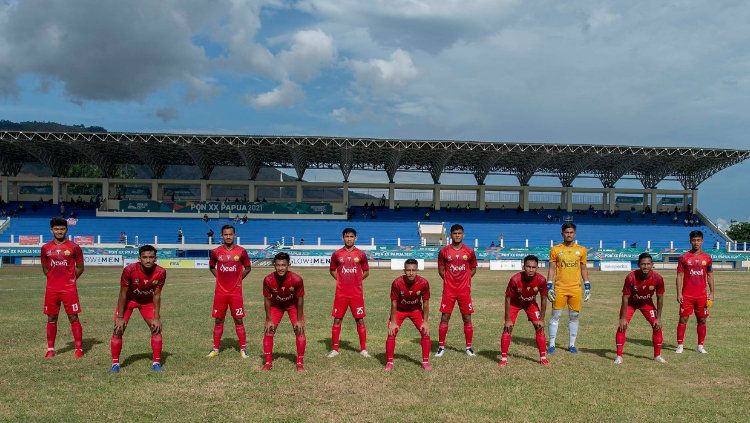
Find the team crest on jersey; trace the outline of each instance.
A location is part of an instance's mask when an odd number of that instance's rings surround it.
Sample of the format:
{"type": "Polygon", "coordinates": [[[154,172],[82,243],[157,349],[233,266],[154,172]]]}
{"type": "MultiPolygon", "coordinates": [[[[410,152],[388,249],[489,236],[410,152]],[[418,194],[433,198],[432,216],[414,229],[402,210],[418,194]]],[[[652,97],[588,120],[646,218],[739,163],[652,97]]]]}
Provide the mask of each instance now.
{"type": "Polygon", "coordinates": [[[464,255],[462,256],[463,260],[468,260],[468,256],[466,255],[464,255]]]}
{"type": "Polygon", "coordinates": [[[238,256],[234,256],[233,259],[235,261],[239,261],[240,257],[238,256]]]}
{"type": "Polygon", "coordinates": [[[400,295],[404,295],[404,291],[402,290],[400,290],[400,295]]]}
{"type": "Polygon", "coordinates": [[[688,260],[687,263],[688,265],[692,265],[692,261],[690,260],[688,260]]]}
{"type": "Polygon", "coordinates": [[[707,263],[704,259],[702,262],[701,260],[701,265],[705,266],[706,264],[707,266],[707,263]]]}
{"type": "Polygon", "coordinates": [[[65,256],[68,256],[72,253],[68,250],[65,250],[64,253],[65,256]]]}
{"type": "Polygon", "coordinates": [[[135,278],[134,281],[135,284],[139,284],[139,278],[135,278]]]}
{"type": "Polygon", "coordinates": [[[655,288],[655,286],[653,285],[649,285],[649,290],[654,290],[655,288]]]}
{"type": "Polygon", "coordinates": [[[449,254],[447,257],[447,261],[448,259],[450,261],[452,258],[451,254],[450,256],[449,254]]]}
{"type": "Polygon", "coordinates": [[[289,287],[289,291],[294,292],[295,288],[293,287],[289,287]]]}
{"type": "Polygon", "coordinates": [[[538,291],[538,287],[534,287],[533,289],[535,293],[536,292],[538,291]]]}
{"type": "Polygon", "coordinates": [[[580,251],[576,251],[575,254],[576,256],[580,256],[581,255],[580,251]]]}
{"type": "MultiPolygon", "coordinates": [[[[152,285],[156,285],[158,282],[158,280],[154,279],[156,280],[152,280],[152,285]]],[[[146,282],[147,284],[147,281],[146,282]]]]}
{"type": "Polygon", "coordinates": [[[417,291],[416,294],[417,296],[421,295],[421,291],[417,291]]]}
{"type": "Polygon", "coordinates": [[[361,260],[357,257],[356,257],[352,260],[356,263],[357,263],[361,260]]]}
{"type": "Polygon", "coordinates": [[[339,262],[344,262],[344,258],[343,257],[339,257],[339,262]]]}

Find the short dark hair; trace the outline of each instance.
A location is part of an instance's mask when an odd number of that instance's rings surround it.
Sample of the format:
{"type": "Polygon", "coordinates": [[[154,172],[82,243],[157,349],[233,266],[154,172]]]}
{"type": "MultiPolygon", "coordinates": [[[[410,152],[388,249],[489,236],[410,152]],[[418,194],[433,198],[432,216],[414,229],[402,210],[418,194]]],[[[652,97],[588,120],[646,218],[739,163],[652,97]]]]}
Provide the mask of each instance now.
{"type": "Polygon", "coordinates": [[[59,217],[55,217],[50,220],[50,228],[57,226],[62,226],[67,227],[68,225],[67,221],[65,218],[61,217],[57,216],[59,217]]]}
{"type": "Polygon", "coordinates": [[[539,260],[537,256],[532,254],[525,256],[523,260],[523,264],[525,265],[527,261],[533,261],[537,263],[538,265],[539,261],[539,260]]]}
{"type": "Polygon", "coordinates": [[[404,263],[404,267],[405,269],[407,265],[413,265],[418,266],[418,262],[417,260],[413,258],[408,258],[404,263]]]}
{"type": "Polygon", "coordinates": [[[290,261],[290,255],[285,252],[278,252],[274,257],[273,261],[274,263],[279,260],[286,260],[288,264],[290,261]]]}
{"type": "Polygon", "coordinates": [[[342,233],[342,237],[349,233],[353,234],[356,238],[357,234],[357,233],[355,229],[350,227],[346,227],[348,228],[343,229],[342,233]]]}
{"type": "Polygon", "coordinates": [[[157,249],[153,246],[148,244],[140,246],[138,251],[139,257],[142,253],[147,252],[154,252],[155,256],[157,252],[157,249]]]}
{"type": "Polygon", "coordinates": [[[236,233],[236,231],[233,225],[229,224],[226,224],[221,227],[221,231],[220,231],[222,234],[224,230],[230,229],[234,232],[232,233],[236,233]]]}
{"type": "Polygon", "coordinates": [[[702,231],[698,230],[695,230],[690,232],[689,237],[691,239],[697,237],[703,239],[704,237],[704,235],[702,231]]]}
{"type": "Polygon", "coordinates": [[[561,230],[563,233],[566,229],[571,228],[575,231],[576,230],[576,226],[574,223],[570,222],[567,222],[563,224],[562,223],[561,230]]]}
{"type": "Polygon", "coordinates": [[[458,224],[453,224],[450,228],[450,233],[452,233],[455,231],[459,230],[464,231],[464,229],[462,225],[458,224]]]}
{"type": "Polygon", "coordinates": [[[648,258],[649,259],[653,262],[653,258],[649,253],[645,252],[643,253],[641,253],[638,257],[638,262],[640,265],[640,262],[644,259],[648,258]]]}

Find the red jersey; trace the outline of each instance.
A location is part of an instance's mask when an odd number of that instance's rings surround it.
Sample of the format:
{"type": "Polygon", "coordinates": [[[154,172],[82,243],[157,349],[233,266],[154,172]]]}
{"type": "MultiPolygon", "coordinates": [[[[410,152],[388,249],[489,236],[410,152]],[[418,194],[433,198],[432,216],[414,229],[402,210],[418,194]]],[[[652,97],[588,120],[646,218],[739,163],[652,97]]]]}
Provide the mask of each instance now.
{"type": "Polygon", "coordinates": [[[330,270],[336,270],[336,296],[351,297],[363,295],[363,273],[369,270],[368,262],[365,253],[355,247],[350,251],[343,247],[332,254],[330,265],[330,270]]]}
{"type": "Polygon", "coordinates": [[[710,256],[704,252],[697,254],[691,252],[687,252],[679,257],[677,272],[684,274],[682,295],[693,298],[698,298],[706,296],[707,278],[708,273],[712,273],[712,260],[710,256]]]}
{"type": "Polygon", "coordinates": [[[46,264],[48,268],[46,289],[49,291],[62,291],[75,286],[77,278],[75,271],[76,264],[83,263],[84,259],[81,248],[74,242],[66,240],[58,245],[54,240],[45,244],[41,247],[40,258],[42,263],[46,264]]]}
{"type": "Polygon", "coordinates": [[[510,279],[504,295],[510,298],[511,305],[521,308],[525,308],[529,305],[535,302],[537,293],[547,297],[547,279],[539,273],[536,273],[530,281],[525,280],[523,271],[513,275],[510,279]]]}
{"type": "Polygon", "coordinates": [[[440,250],[438,257],[438,266],[444,267],[444,291],[448,288],[455,290],[463,290],[470,289],[471,285],[471,271],[477,267],[477,261],[474,250],[462,243],[460,248],[456,249],[451,245],[447,245],[440,250]]]}
{"type": "Polygon", "coordinates": [[[297,299],[304,296],[304,287],[302,277],[292,271],[288,271],[281,282],[273,271],[263,279],[263,296],[270,299],[271,305],[278,308],[285,308],[297,304],[297,299]]]}
{"type": "Polygon", "coordinates": [[[134,301],[140,304],[152,303],[154,294],[156,288],[163,288],[166,280],[166,270],[160,266],[156,265],[147,273],[140,263],[136,262],[129,265],[124,268],[121,276],[121,287],[128,287],[127,298],[128,301],[134,301]]]}
{"type": "Polygon", "coordinates": [[[234,244],[231,249],[227,249],[223,244],[210,252],[209,263],[209,267],[216,270],[216,291],[231,292],[242,287],[242,276],[245,267],[249,267],[251,262],[247,253],[243,247],[234,244]]]}
{"type": "Polygon", "coordinates": [[[665,291],[664,281],[662,276],[653,270],[645,278],[640,270],[636,270],[629,273],[626,277],[622,291],[623,295],[629,295],[629,304],[637,308],[642,305],[651,301],[654,294],[663,295],[665,291]]]}
{"type": "Polygon", "coordinates": [[[416,275],[416,280],[411,284],[407,283],[403,275],[394,280],[392,284],[390,297],[392,301],[397,301],[397,311],[404,312],[411,312],[417,310],[422,310],[422,302],[430,299],[430,293],[429,282],[423,277],[416,275]]]}

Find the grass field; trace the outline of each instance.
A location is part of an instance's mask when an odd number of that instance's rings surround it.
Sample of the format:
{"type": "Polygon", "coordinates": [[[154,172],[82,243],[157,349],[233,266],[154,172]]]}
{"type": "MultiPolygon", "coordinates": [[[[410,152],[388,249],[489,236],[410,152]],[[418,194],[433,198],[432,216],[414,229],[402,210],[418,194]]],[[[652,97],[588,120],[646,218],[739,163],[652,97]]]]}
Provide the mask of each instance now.
{"type": "MultiPolygon", "coordinates": [[[[44,287],[40,268],[12,267],[0,268],[0,421],[84,421],[97,419],[183,421],[677,421],[749,421],[750,369],[747,282],[746,273],[716,273],[718,297],[709,322],[706,356],[695,353],[695,319],[690,320],[684,355],[673,354],[677,310],[673,286],[674,272],[666,272],[665,365],[653,362],[649,327],[641,315],[634,316],[625,350],[625,363],[617,367],[612,364],[622,273],[592,273],[593,297],[583,308],[577,356],[561,350],[550,357],[552,367],[538,366],[532,327],[521,314],[515,330],[508,368],[500,369],[496,366],[502,320],[502,294],[511,273],[480,271],[474,281],[475,359],[462,354],[463,334],[459,315],[454,315],[448,336],[448,353],[433,361],[432,373],[420,370],[418,333],[407,322],[398,337],[395,372],[383,373],[389,285],[398,272],[374,270],[366,283],[368,349],[374,357],[367,360],[356,354],[357,338],[352,318],[346,317],[342,334],[342,354],[334,360],[324,357],[330,346],[330,309],[334,286],[325,270],[296,269],[305,277],[307,334],[306,373],[294,372],[294,340],[290,324],[285,319],[276,337],[275,366],[271,372],[261,372],[262,306],[259,281],[270,269],[255,269],[244,283],[250,360],[240,359],[232,325],[228,323],[221,355],[213,359],[204,358],[210,348],[212,324],[210,316],[213,281],[208,271],[170,270],[163,296],[164,373],[150,373],[150,349],[147,327],[135,315],[125,336],[121,374],[109,375],[112,316],[118,290],[119,269],[88,268],[79,283],[86,356],[74,361],[69,325],[62,315],[58,332],[58,357],[45,361],[44,317],[41,313],[44,287]]],[[[435,269],[421,273],[433,282],[434,303],[438,302],[441,289],[435,269]]],[[[567,318],[564,314],[557,343],[567,341],[567,318]]],[[[432,334],[436,346],[438,316],[433,303],[432,334]]]]}

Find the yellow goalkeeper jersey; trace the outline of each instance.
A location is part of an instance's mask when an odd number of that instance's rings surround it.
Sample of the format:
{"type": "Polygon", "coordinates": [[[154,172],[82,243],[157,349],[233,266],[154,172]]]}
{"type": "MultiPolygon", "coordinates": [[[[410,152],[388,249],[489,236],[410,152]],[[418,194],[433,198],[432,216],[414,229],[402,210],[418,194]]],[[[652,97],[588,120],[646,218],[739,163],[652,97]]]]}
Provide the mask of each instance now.
{"type": "Polygon", "coordinates": [[[581,265],[585,266],[587,261],[587,248],[576,244],[570,246],[566,246],[561,242],[550,249],[550,263],[554,262],[556,271],[555,274],[555,290],[562,291],[575,291],[580,290],[581,278],[581,265]]]}

